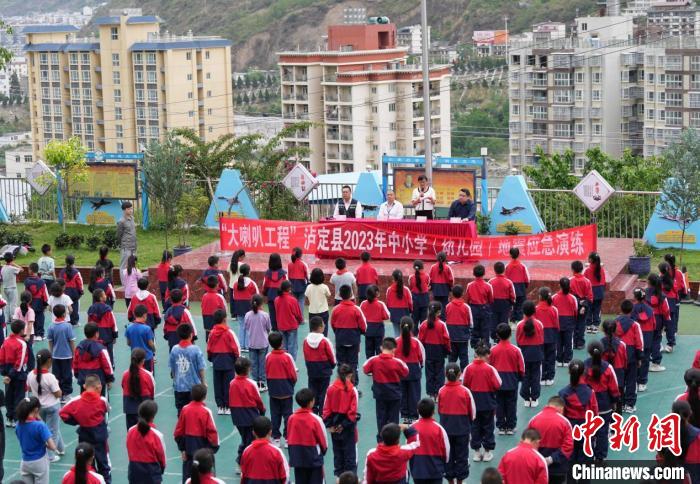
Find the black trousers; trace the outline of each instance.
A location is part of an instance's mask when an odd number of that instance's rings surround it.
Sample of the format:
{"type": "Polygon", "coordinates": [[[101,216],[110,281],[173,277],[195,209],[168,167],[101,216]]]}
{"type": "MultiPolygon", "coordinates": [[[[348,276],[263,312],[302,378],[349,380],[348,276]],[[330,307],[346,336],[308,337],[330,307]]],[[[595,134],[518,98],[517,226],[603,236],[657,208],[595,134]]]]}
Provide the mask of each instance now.
{"type": "Polygon", "coordinates": [[[276,398],[270,397],[269,401],[270,407],[270,416],[272,424],[272,439],[278,439],[283,435],[286,439],[287,422],[289,417],[292,413],[292,398],[291,396],[287,398],[276,398]],[[284,432],[279,431],[283,422],[284,424],[284,432]]]}
{"type": "Polygon", "coordinates": [[[237,430],[241,436],[241,444],[239,445],[236,460],[237,463],[240,464],[241,457],[243,452],[248,445],[254,440],[254,434],[253,436],[252,426],[236,426],[237,430]]]}
{"type": "Polygon", "coordinates": [[[294,470],[295,480],[295,484],[323,484],[324,478],[323,467],[295,467],[294,470]]]}
{"type": "Polygon", "coordinates": [[[424,216],[429,220],[431,220],[434,218],[434,214],[432,210],[415,210],[415,217],[424,216]]]}
{"type": "Polygon", "coordinates": [[[313,409],[317,415],[321,415],[323,410],[326,393],[329,386],[330,381],[330,377],[325,377],[315,378],[309,377],[308,382],[309,389],[313,390],[315,401],[313,409]]]}
{"type": "Polygon", "coordinates": [[[383,400],[375,399],[376,416],[377,426],[377,435],[379,440],[379,435],[383,426],[389,423],[399,423],[401,400],[383,400]]]}
{"type": "Polygon", "coordinates": [[[178,418],[183,407],[191,402],[191,392],[180,392],[174,391],[175,401],[175,405],[177,410],[178,418]]]}
{"type": "Polygon", "coordinates": [[[342,345],[337,345],[336,352],[336,356],[338,367],[342,364],[348,364],[353,370],[355,379],[354,383],[357,388],[359,385],[359,375],[358,371],[359,359],[359,344],[350,346],[342,345]]]}
{"type": "Polygon", "coordinates": [[[229,385],[234,376],[234,370],[213,370],[213,378],[216,407],[228,408],[229,385]]]}
{"type": "Polygon", "coordinates": [[[333,449],[334,463],[334,475],[337,477],[346,471],[357,472],[357,449],[355,439],[355,424],[344,429],[339,433],[332,433],[331,437],[333,449]]]}

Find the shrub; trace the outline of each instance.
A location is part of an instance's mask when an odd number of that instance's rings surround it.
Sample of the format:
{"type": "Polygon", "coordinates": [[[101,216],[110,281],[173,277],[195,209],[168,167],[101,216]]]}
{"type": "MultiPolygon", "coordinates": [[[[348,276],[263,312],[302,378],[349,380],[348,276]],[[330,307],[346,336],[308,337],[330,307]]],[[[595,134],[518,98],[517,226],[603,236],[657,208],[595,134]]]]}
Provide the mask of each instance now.
{"type": "Polygon", "coordinates": [[[104,245],[111,249],[117,249],[119,242],[117,238],[117,233],[116,228],[109,228],[103,232],[103,237],[102,241],[104,245]]]}
{"type": "Polygon", "coordinates": [[[477,229],[479,235],[485,235],[489,234],[490,230],[490,225],[491,219],[490,215],[477,213],[476,217],[476,221],[477,229]]]}
{"type": "Polygon", "coordinates": [[[506,222],[504,225],[504,234],[508,236],[516,236],[519,234],[519,230],[520,230],[517,224],[513,222],[506,222]]]}
{"type": "Polygon", "coordinates": [[[648,257],[653,254],[653,250],[651,246],[643,240],[633,240],[633,252],[635,257],[648,257]]]}
{"type": "Polygon", "coordinates": [[[71,242],[71,237],[68,233],[64,232],[62,232],[55,238],[54,242],[54,246],[59,249],[61,249],[65,248],[69,246],[71,242]]]}
{"type": "Polygon", "coordinates": [[[72,248],[76,249],[79,249],[85,239],[82,235],[78,234],[74,234],[70,236],[70,240],[69,244],[72,248]]]}
{"type": "Polygon", "coordinates": [[[89,249],[96,250],[103,243],[104,235],[102,232],[94,231],[86,237],[85,241],[89,249]]]}

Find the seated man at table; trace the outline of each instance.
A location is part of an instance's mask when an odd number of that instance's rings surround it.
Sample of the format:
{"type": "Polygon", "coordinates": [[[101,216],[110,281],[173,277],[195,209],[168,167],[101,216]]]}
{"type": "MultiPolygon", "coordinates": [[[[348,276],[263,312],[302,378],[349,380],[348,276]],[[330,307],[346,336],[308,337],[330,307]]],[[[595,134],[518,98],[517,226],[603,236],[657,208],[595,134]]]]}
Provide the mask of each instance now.
{"type": "Polygon", "coordinates": [[[387,201],[381,204],[378,211],[377,220],[400,220],[404,218],[404,207],[400,202],[396,200],[395,193],[393,190],[388,190],[386,196],[387,201]]]}
{"type": "Polygon", "coordinates": [[[342,188],[342,199],[337,202],[334,209],[333,218],[339,218],[339,216],[344,216],[347,218],[362,218],[362,214],[363,208],[360,202],[353,198],[352,197],[352,190],[350,186],[344,185],[342,188]]]}
{"type": "Polygon", "coordinates": [[[474,220],[476,215],[476,204],[471,199],[471,194],[469,190],[465,188],[460,189],[458,199],[452,203],[449,209],[448,218],[459,218],[463,220],[474,220]]]}

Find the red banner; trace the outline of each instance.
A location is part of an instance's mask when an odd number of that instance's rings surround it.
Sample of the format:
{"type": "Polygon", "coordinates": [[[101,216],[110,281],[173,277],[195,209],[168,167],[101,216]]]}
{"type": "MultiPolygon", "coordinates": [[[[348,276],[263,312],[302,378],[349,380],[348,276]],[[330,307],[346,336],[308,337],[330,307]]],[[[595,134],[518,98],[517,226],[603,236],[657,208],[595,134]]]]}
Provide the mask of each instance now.
{"type": "Polygon", "coordinates": [[[376,259],[395,259],[410,260],[420,258],[433,258],[438,252],[445,251],[451,260],[500,259],[508,257],[510,247],[518,247],[524,260],[571,260],[583,258],[597,247],[597,225],[587,225],[558,231],[524,236],[498,237],[458,237],[448,229],[450,224],[445,224],[444,234],[435,226],[430,226],[431,230],[421,230],[421,223],[397,223],[356,220],[321,222],[317,223],[227,218],[220,218],[220,238],[222,251],[231,251],[242,248],[250,252],[268,253],[289,251],[295,247],[301,247],[307,253],[313,253],[320,257],[337,257],[358,258],[362,252],[367,251],[376,259]]]}

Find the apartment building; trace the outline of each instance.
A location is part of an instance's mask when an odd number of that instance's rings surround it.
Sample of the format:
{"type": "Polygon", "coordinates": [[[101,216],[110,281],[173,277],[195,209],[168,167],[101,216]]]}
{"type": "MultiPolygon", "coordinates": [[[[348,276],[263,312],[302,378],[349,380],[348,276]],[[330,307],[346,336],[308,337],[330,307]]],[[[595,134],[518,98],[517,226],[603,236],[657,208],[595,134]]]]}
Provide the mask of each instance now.
{"type": "Polygon", "coordinates": [[[678,1],[670,1],[653,3],[647,10],[647,28],[658,28],[667,35],[680,36],[691,36],[700,35],[700,8],[696,7],[692,1],[688,0],[682,0],[678,1]]]}
{"type": "MultiPolygon", "coordinates": [[[[311,149],[310,156],[302,160],[312,169],[321,173],[349,172],[379,168],[382,154],[397,155],[420,155],[424,153],[423,97],[422,73],[419,66],[407,66],[408,49],[397,45],[396,25],[391,24],[354,24],[329,26],[326,49],[317,51],[278,53],[281,82],[282,112],[286,123],[304,120],[312,121],[314,126],[285,140],[286,146],[302,146],[311,149]]],[[[432,153],[447,156],[451,154],[450,117],[450,66],[442,65],[430,68],[430,100],[432,153]]]]}
{"type": "Polygon", "coordinates": [[[139,8],[110,11],[110,16],[95,19],[99,37],[76,38],[77,27],[67,25],[46,25],[26,26],[23,31],[27,38],[26,50],[29,64],[29,91],[34,158],[39,158],[43,147],[51,140],[79,136],[88,149],[110,152],[141,152],[151,140],[160,139],[169,128],[192,127],[205,141],[233,132],[233,112],[230,41],[217,37],[178,36],[160,32],[160,18],[153,16],[143,16],[139,8]]]}

